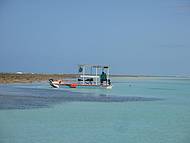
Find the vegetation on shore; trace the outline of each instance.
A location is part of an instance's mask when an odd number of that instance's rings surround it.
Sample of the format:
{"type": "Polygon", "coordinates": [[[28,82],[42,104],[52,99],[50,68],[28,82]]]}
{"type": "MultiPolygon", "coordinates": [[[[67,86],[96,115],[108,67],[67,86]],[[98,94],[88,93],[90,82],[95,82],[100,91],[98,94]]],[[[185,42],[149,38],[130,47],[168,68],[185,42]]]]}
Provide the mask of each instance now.
{"type": "Polygon", "coordinates": [[[72,74],[39,74],[25,73],[21,74],[13,73],[0,73],[0,83],[27,83],[36,82],[47,81],[47,80],[52,78],[53,79],[58,79],[69,78],[73,78],[77,76],[78,75],[72,74]]]}

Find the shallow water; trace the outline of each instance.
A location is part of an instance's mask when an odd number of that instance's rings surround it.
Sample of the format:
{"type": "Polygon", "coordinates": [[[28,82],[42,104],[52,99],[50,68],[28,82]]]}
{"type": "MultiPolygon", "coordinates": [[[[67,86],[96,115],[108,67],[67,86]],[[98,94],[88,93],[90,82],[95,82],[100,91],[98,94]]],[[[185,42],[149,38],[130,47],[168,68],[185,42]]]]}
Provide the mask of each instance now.
{"type": "Polygon", "coordinates": [[[116,142],[121,143],[125,142],[132,143],[140,142],[145,143],[189,143],[190,139],[190,79],[186,78],[157,78],[139,79],[117,78],[113,78],[113,82],[114,86],[112,90],[98,89],[71,89],[67,88],[59,89],[53,89],[46,83],[20,84],[0,85],[0,143],[34,143],[38,142],[45,143],[58,143],[62,142],[67,143],[72,143],[81,142],[85,143],[94,142],[114,143],[116,142]]]}

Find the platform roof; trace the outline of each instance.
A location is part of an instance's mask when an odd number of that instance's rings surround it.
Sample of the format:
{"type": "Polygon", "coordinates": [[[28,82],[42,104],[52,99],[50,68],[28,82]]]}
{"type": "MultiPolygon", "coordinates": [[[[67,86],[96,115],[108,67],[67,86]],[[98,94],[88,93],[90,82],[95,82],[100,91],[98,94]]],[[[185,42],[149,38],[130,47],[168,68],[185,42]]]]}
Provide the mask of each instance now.
{"type": "Polygon", "coordinates": [[[111,66],[107,65],[102,65],[88,64],[80,64],[77,66],[82,67],[87,67],[100,68],[109,68],[111,66]]]}

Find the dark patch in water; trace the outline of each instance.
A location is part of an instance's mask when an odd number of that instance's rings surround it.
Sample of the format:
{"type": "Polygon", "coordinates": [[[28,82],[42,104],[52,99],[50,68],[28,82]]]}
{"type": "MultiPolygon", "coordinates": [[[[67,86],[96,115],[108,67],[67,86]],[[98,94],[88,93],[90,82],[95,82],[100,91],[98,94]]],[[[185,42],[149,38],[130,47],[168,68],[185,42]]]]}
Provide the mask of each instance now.
{"type": "Polygon", "coordinates": [[[160,100],[162,99],[155,98],[151,98],[128,96],[117,96],[102,94],[97,95],[92,93],[85,93],[73,92],[64,90],[44,89],[40,89],[20,88],[8,88],[4,87],[3,89],[1,86],[0,91],[0,109],[23,109],[40,108],[51,107],[52,105],[64,102],[122,102],[143,101],[151,101],[160,100]]]}

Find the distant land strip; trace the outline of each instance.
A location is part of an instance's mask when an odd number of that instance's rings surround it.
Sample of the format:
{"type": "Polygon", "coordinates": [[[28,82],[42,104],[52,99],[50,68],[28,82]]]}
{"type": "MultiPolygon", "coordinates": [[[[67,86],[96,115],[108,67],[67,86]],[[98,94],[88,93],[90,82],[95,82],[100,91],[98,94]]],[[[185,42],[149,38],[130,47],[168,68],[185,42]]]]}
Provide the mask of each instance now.
{"type": "MultiPolygon", "coordinates": [[[[49,79],[60,79],[71,78],[75,78],[79,77],[79,74],[56,74],[38,73],[20,73],[22,72],[14,73],[6,73],[0,72],[0,82],[1,84],[14,83],[27,83],[38,82],[47,81],[49,79]]],[[[177,77],[184,78],[188,76],[156,76],[138,75],[109,75],[112,77],[126,77],[138,79],[154,78],[158,78],[162,77],[173,78],[177,77]]]]}
{"type": "Polygon", "coordinates": [[[59,79],[70,78],[74,78],[78,76],[75,74],[45,74],[29,73],[21,73],[23,74],[19,73],[20,74],[14,73],[0,73],[0,83],[28,83],[36,82],[47,81],[47,80],[52,78],[53,79],[59,79]]]}

